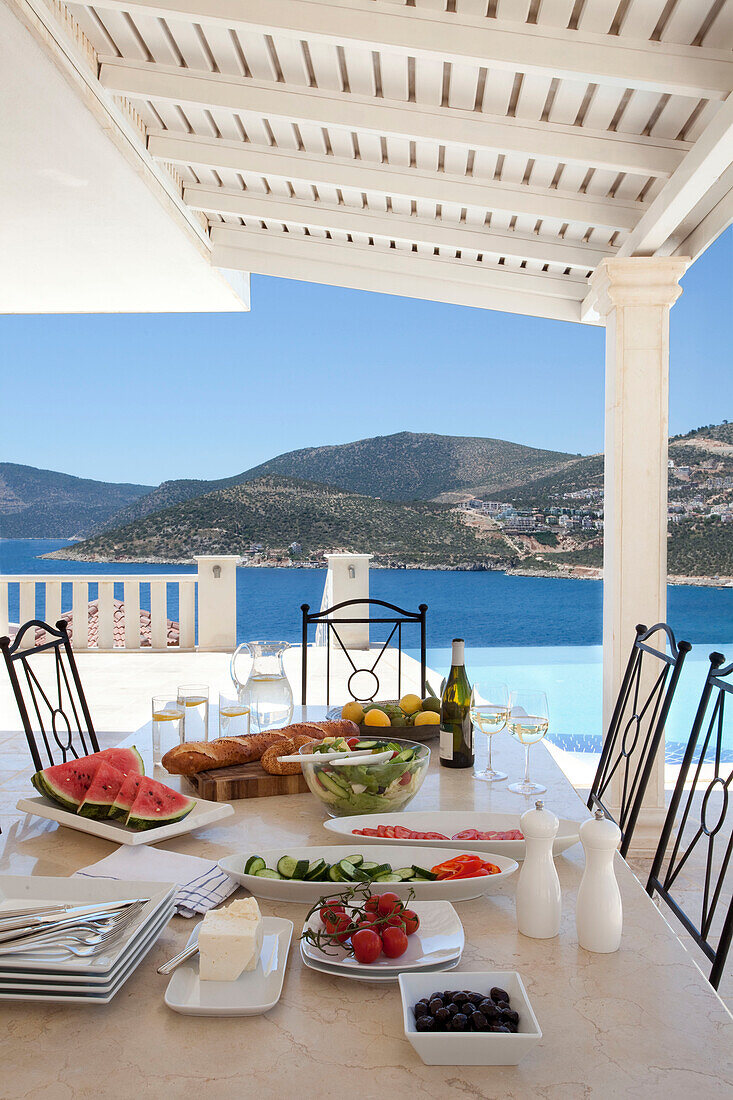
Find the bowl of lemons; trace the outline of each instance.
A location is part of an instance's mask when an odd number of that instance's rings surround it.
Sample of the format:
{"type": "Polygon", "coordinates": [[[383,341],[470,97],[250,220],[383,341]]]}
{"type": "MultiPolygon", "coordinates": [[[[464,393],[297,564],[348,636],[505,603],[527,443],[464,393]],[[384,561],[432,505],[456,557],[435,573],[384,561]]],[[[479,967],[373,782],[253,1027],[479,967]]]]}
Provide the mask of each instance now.
{"type": "Polygon", "coordinates": [[[434,694],[421,699],[417,694],[405,694],[399,699],[365,702],[351,701],[343,706],[340,710],[341,717],[355,722],[360,728],[362,735],[379,735],[382,731],[391,730],[391,736],[406,736],[416,741],[424,741],[439,734],[441,717],[441,702],[434,694]]]}

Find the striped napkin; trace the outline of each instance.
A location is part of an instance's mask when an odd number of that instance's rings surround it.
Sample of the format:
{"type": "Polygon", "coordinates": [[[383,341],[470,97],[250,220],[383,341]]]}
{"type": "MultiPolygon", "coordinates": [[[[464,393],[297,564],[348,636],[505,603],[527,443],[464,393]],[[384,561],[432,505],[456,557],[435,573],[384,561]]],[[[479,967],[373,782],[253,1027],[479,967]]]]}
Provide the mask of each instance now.
{"type": "Polygon", "coordinates": [[[176,898],[176,914],[189,918],[204,913],[218,905],[231,895],[238,887],[238,883],[220,869],[216,862],[197,857],[164,850],[145,845],[135,846],[122,845],[109,856],[94,864],[77,871],[75,875],[122,880],[177,883],[178,887],[176,898]]]}

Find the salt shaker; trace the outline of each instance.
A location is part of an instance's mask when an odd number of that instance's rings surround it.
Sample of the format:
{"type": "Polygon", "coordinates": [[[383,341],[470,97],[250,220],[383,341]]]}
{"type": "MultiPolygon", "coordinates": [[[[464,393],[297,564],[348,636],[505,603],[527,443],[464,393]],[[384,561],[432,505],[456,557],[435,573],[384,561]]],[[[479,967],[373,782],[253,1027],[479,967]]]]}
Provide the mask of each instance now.
{"type": "Polygon", "coordinates": [[[589,951],[601,953],[609,953],[618,950],[621,941],[623,918],[621,897],[613,866],[614,854],[622,836],[619,827],[604,815],[603,810],[597,809],[593,818],[585,821],[580,825],[579,834],[585,853],[585,867],[578,893],[576,912],[576,926],[579,945],[589,951]]]}
{"type": "Polygon", "coordinates": [[[559,933],[561,917],[561,889],[553,858],[553,842],[559,828],[558,818],[552,812],[545,809],[543,801],[536,801],[535,808],[525,812],[520,819],[520,826],[525,837],[526,853],[518,881],[516,895],[516,912],[519,931],[524,935],[535,938],[551,938],[559,933]]]}

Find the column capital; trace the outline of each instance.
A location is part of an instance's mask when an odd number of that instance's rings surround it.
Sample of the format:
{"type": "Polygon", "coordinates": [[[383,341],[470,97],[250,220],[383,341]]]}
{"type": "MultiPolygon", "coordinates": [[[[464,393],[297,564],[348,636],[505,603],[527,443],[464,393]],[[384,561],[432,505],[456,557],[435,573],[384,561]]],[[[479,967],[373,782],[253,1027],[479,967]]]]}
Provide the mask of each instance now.
{"type": "Polygon", "coordinates": [[[692,261],[685,257],[608,257],[603,259],[590,278],[591,295],[594,307],[601,317],[605,317],[618,306],[635,305],[670,307],[682,293],[679,281],[692,261]]]}

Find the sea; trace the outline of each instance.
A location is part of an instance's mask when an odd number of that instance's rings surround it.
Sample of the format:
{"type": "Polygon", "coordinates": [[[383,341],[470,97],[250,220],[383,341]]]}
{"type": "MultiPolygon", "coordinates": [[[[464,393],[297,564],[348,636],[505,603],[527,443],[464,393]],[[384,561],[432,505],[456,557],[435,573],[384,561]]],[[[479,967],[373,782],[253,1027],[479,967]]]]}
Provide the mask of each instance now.
{"type": "MultiPolygon", "coordinates": [[[[370,579],[370,594],[412,611],[422,602],[428,605],[428,665],[442,677],[450,663],[450,642],[456,636],[465,638],[467,671],[475,684],[499,679],[515,686],[542,687],[547,691],[551,709],[551,740],[569,751],[598,752],[601,738],[600,700],[602,615],[602,582],[595,580],[519,577],[497,572],[372,569],[370,579]]],[[[668,759],[674,761],[680,754],[705,674],[708,652],[717,648],[733,661],[733,588],[668,586],[668,619],[677,637],[693,643],[668,726],[668,759]]],[[[300,641],[301,603],[319,609],[325,581],[326,569],[238,567],[237,572],[237,641],[276,637],[295,643],[300,641]]],[[[72,544],[62,539],[0,540],[0,574],[71,573],[87,576],[157,574],[195,571],[195,566],[150,564],[122,565],[43,559],[42,555],[72,544]]],[[[9,586],[9,620],[18,621],[18,586],[9,586]]],[[[168,617],[177,620],[176,587],[168,586],[168,617]]],[[[406,627],[404,648],[417,657],[419,637],[410,638],[406,627]]],[[[71,607],[71,585],[62,586],[62,611],[71,607]]],[[[39,596],[36,613],[43,618],[43,599],[39,596]]],[[[149,599],[144,586],[141,590],[142,607],[149,599]]],[[[120,585],[115,598],[123,598],[120,585]]],[[[89,598],[96,598],[95,584],[89,598]]]]}

